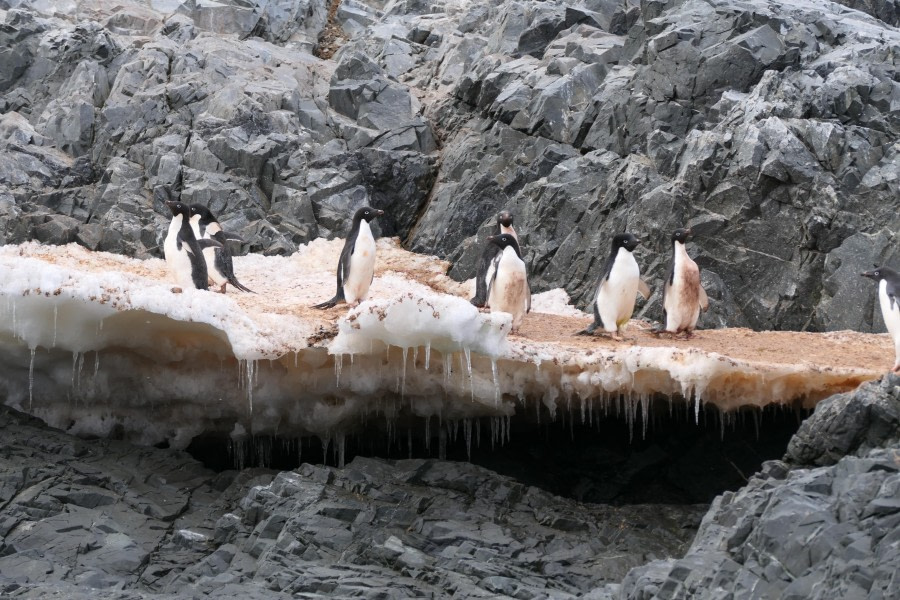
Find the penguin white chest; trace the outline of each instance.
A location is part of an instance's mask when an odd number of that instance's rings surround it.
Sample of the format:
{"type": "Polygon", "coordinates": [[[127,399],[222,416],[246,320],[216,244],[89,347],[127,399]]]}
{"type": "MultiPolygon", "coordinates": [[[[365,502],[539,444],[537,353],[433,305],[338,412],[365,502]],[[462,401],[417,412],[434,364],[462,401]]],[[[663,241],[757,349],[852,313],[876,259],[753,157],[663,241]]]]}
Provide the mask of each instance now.
{"type": "Polygon", "coordinates": [[[517,331],[528,309],[529,299],[529,291],[525,264],[518,256],[512,247],[506,247],[496,262],[496,275],[490,288],[488,301],[491,311],[506,312],[512,314],[512,331],[517,331]]]}
{"type": "Polygon", "coordinates": [[[177,215],[172,218],[164,243],[164,254],[166,262],[173,277],[176,283],[184,288],[191,289],[195,288],[192,277],[192,263],[187,249],[187,245],[184,243],[179,251],[178,246],[178,234],[181,228],[183,215],[177,215]]]}
{"type": "Polygon", "coordinates": [[[696,325],[700,311],[700,279],[699,268],[687,253],[684,244],[676,243],[674,259],[674,271],[672,283],[667,285],[664,307],[666,311],[666,330],[672,332],[679,332],[685,330],[692,330],[696,325]]]}
{"type": "Polygon", "coordinates": [[[347,272],[343,274],[343,288],[345,300],[351,304],[358,304],[366,299],[374,274],[376,245],[368,221],[362,220],[360,224],[347,272]]]}
{"type": "Polygon", "coordinates": [[[602,320],[604,329],[609,332],[615,332],[625,324],[632,316],[639,286],[640,274],[638,265],[632,253],[623,248],[619,248],[608,277],[599,284],[595,299],[597,310],[602,320]]]}
{"type": "Polygon", "coordinates": [[[887,281],[883,279],[879,283],[879,300],[883,318],[886,326],[892,338],[895,348],[895,370],[900,364],[900,303],[895,303],[893,307],[891,305],[891,300],[887,292],[887,281]]]}

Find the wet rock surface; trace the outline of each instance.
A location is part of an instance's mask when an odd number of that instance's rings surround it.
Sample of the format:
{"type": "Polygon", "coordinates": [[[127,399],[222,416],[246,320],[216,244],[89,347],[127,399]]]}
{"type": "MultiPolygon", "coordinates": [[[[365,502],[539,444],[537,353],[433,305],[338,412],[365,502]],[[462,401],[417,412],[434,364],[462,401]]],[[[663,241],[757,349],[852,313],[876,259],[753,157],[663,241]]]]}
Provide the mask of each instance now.
{"type": "Polygon", "coordinates": [[[611,507],[563,499],[468,463],[433,460],[387,461],[357,457],[343,469],[305,464],[292,472],[251,469],[213,473],[185,453],[132,446],[121,442],[79,440],[4,407],[0,411],[0,436],[4,441],[0,464],[0,590],[5,597],[35,598],[58,593],[70,597],[148,598],[153,597],[302,597],[319,595],[366,597],[576,597],[623,578],[628,570],[653,558],[679,555],[695,530],[706,505],[611,507]]]}
{"type": "MultiPolygon", "coordinates": [[[[702,326],[750,326],[758,329],[883,330],[872,286],[858,280],[858,268],[897,260],[893,233],[898,227],[898,139],[897,6],[893,0],[781,2],[592,0],[429,2],[341,1],[329,27],[341,26],[348,39],[330,60],[315,58],[330,8],[325,0],[129,1],[111,5],[93,0],[57,5],[32,0],[0,1],[0,242],[76,243],[141,257],[158,255],[168,216],[162,202],[172,198],[209,204],[226,228],[247,239],[244,251],[286,255],[314,237],[344,235],[348,210],[365,202],[388,211],[376,233],[398,236],[409,248],[450,259],[453,277],[470,278],[490,223],[501,208],[515,213],[535,291],[563,286],[582,308],[588,304],[612,234],[627,227],[644,239],[638,258],[650,282],[667,274],[669,231],[690,224],[698,235],[692,248],[713,302],[702,326]]],[[[643,317],[661,317],[659,292],[639,307],[643,317]]]]}

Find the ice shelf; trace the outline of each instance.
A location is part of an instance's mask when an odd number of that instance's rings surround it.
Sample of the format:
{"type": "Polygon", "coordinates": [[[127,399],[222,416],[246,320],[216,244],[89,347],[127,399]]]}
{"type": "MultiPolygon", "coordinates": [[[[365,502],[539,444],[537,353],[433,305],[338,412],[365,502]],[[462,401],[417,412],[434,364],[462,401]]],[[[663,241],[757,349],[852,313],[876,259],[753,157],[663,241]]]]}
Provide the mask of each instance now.
{"type": "Polygon", "coordinates": [[[334,269],[342,242],[316,240],[289,257],[246,256],[234,259],[238,277],[257,294],[174,291],[163,260],[136,260],[70,245],[58,247],[30,243],[0,248],[0,396],[3,402],[76,434],[120,437],[144,444],[166,443],[183,448],[199,433],[310,435],[332,440],[365,427],[368,419],[435,418],[448,422],[484,417],[505,418],[535,410],[553,417],[561,405],[589,420],[614,410],[639,429],[652,399],[666,398],[696,412],[709,403],[724,412],[773,404],[813,406],[818,400],[879,376],[892,365],[893,353],[888,336],[847,332],[821,334],[730,329],[701,331],[693,341],[652,337],[645,322],[632,321],[626,342],[574,336],[591,318],[572,307],[562,289],[538,294],[518,336],[509,334],[510,315],[480,311],[467,302],[471,286],[447,278],[447,262],[404,251],[394,239],[378,241],[378,264],[370,301],[320,312],[309,307],[334,295],[334,269]]]}

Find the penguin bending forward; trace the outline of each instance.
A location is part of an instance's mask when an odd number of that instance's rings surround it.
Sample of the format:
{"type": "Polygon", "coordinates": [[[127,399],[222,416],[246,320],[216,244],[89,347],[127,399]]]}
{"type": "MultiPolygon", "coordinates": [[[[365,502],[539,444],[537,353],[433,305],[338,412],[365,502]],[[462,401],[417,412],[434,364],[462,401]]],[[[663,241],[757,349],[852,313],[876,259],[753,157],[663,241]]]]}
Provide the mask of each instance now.
{"type": "MultiPolygon", "coordinates": [[[[493,260],[501,250],[497,245],[488,241],[479,260],[476,278],[476,289],[475,296],[469,301],[476,307],[485,307],[488,299],[488,287],[493,275],[491,271],[493,260]]],[[[496,224],[492,231],[492,235],[510,234],[518,243],[518,238],[513,225],[513,216],[507,211],[502,211],[498,215],[496,224]]]]}
{"type": "Polygon", "coordinates": [[[687,338],[692,337],[701,309],[705,312],[709,306],[707,294],[701,284],[699,268],[687,253],[685,245],[692,237],[691,229],[678,229],[672,234],[673,256],[668,278],[665,283],[663,293],[663,308],[665,320],[664,328],[653,330],[654,334],[667,333],[674,336],[684,332],[687,338]]]}
{"type": "Polygon", "coordinates": [[[234,273],[232,255],[227,245],[228,240],[243,242],[239,236],[223,231],[212,212],[205,206],[193,203],[190,207],[190,224],[195,236],[198,240],[205,239],[212,239],[217,241],[221,244],[221,248],[203,248],[203,254],[207,267],[208,275],[211,283],[219,287],[218,292],[225,293],[226,286],[229,282],[237,289],[244,292],[255,293],[239,282],[234,273]]]}
{"type": "Polygon", "coordinates": [[[166,201],[166,205],[171,209],[173,216],[164,243],[164,253],[166,262],[178,285],[189,288],[191,287],[202,290],[208,290],[208,273],[202,250],[206,248],[219,248],[223,245],[214,239],[197,240],[189,222],[190,210],[187,205],[177,201],[166,201]]]}
{"type": "Polygon", "coordinates": [[[324,309],[331,308],[343,300],[355,307],[365,300],[374,277],[375,255],[376,246],[369,223],[374,218],[384,215],[384,211],[365,206],[357,210],[353,218],[352,228],[346,239],[337,268],[337,290],[335,296],[327,301],[313,306],[313,308],[324,309]]]}
{"type": "Polygon", "coordinates": [[[527,273],[525,264],[521,257],[519,246],[515,237],[510,234],[501,234],[488,237],[489,243],[496,245],[500,250],[492,261],[492,277],[488,286],[488,302],[491,312],[506,312],[512,315],[511,333],[518,331],[526,313],[530,311],[531,305],[531,296],[527,278],[527,273]]]}
{"type": "Polygon", "coordinates": [[[880,267],[876,265],[874,270],[863,272],[861,275],[872,279],[878,283],[880,307],[882,312],[883,319],[894,344],[895,350],[895,361],[892,371],[900,374],[900,273],[886,267],[880,267]]]}
{"type": "Polygon", "coordinates": [[[632,253],[641,241],[630,233],[621,233],[613,236],[611,252],[605,264],[594,298],[594,322],[586,329],[580,332],[579,335],[592,335],[596,329],[600,328],[614,339],[620,340],[620,335],[633,313],[636,297],[638,291],[646,300],[650,295],[650,289],[640,277],[640,270],[632,253]]]}

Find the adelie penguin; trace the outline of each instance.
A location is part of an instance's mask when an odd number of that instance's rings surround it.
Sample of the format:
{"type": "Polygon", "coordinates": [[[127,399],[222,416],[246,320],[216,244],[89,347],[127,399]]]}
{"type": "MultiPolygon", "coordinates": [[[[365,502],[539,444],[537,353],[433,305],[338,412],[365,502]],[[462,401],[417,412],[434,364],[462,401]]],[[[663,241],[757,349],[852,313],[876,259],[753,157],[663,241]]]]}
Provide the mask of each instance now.
{"type": "Polygon", "coordinates": [[[353,218],[352,227],[346,239],[337,268],[337,293],[332,299],[314,306],[313,308],[324,309],[331,308],[343,301],[355,306],[365,300],[374,277],[376,244],[369,223],[377,217],[384,215],[384,211],[365,206],[357,210],[353,218]]]}
{"type": "Polygon", "coordinates": [[[190,224],[190,210],[188,206],[178,201],[165,201],[173,214],[164,243],[164,253],[166,262],[176,281],[182,287],[208,290],[208,273],[205,259],[202,252],[203,248],[219,248],[223,245],[216,240],[210,239],[198,240],[193,231],[190,224]]]}
{"type": "MultiPolygon", "coordinates": [[[[494,274],[491,270],[494,259],[501,251],[497,245],[488,241],[485,246],[479,262],[476,277],[476,289],[475,296],[469,301],[475,306],[480,308],[486,306],[488,299],[488,286],[494,274]]],[[[513,225],[513,216],[507,211],[502,211],[498,215],[496,224],[492,231],[492,235],[510,234],[518,243],[518,238],[513,225]]]]}
{"type": "Polygon", "coordinates": [[[202,250],[211,284],[217,286],[220,293],[224,293],[228,283],[240,291],[254,293],[250,289],[240,283],[234,273],[232,255],[227,245],[227,241],[243,241],[238,235],[224,232],[212,212],[205,206],[193,203],[190,207],[190,224],[195,236],[198,240],[207,239],[212,239],[220,243],[221,247],[210,247],[202,250]]]}
{"type": "Polygon", "coordinates": [[[895,350],[895,361],[892,371],[900,374],[900,273],[886,267],[880,267],[876,265],[874,269],[860,274],[877,282],[879,298],[883,319],[894,344],[895,350]]]}
{"type": "Polygon", "coordinates": [[[516,238],[510,234],[501,234],[488,237],[489,243],[497,246],[500,250],[494,257],[491,267],[492,277],[488,286],[488,302],[491,312],[505,312],[512,315],[511,332],[517,332],[526,313],[530,311],[531,305],[531,296],[527,278],[527,271],[516,238]]]}
{"type": "Polygon", "coordinates": [[[582,335],[591,335],[599,328],[614,339],[621,339],[620,335],[633,313],[637,293],[640,292],[645,299],[649,298],[650,292],[649,287],[640,277],[640,270],[633,254],[640,242],[634,235],[626,232],[615,235],[612,240],[612,250],[606,262],[595,294],[594,305],[594,322],[586,329],[578,333],[582,335]]]}
{"type": "Polygon", "coordinates": [[[687,338],[692,337],[701,310],[708,310],[708,297],[701,284],[699,268],[687,253],[685,245],[692,237],[692,231],[686,228],[676,229],[671,238],[673,250],[673,256],[668,277],[665,283],[663,293],[663,307],[665,322],[664,328],[653,330],[654,334],[667,333],[673,335],[685,333],[687,338]]]}

